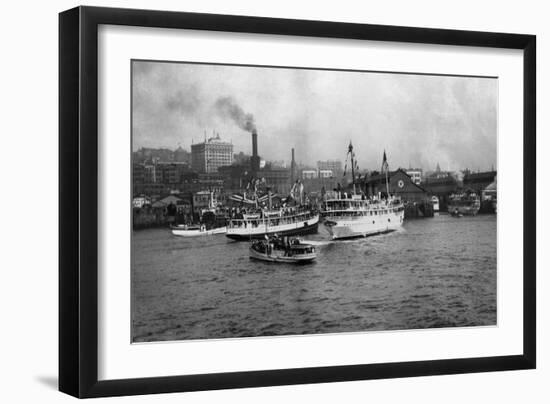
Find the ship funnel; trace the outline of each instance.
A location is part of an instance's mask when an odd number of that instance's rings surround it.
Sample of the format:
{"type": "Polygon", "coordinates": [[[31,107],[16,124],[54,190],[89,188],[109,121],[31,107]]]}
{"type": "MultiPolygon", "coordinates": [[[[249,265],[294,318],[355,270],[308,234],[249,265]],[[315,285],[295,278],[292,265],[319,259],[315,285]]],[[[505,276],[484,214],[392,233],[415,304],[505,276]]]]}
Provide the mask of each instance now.
{"type": "Polygon", "coordinates": [[[252,129],[252,148],[251,167],[251,171],[255,177],[260,168],[260,158],[258,155],[257,137],[257,133],[256,129],[252,129]]]}

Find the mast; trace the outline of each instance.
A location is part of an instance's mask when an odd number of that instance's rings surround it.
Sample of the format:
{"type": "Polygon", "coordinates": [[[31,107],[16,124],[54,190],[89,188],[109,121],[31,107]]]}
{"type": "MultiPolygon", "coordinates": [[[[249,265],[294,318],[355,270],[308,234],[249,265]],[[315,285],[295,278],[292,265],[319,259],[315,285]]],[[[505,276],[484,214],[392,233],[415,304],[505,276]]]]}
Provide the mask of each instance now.
{"type": "Polygon", "coordinates": [[[389,200],[390,195],[389,192],[388,173],[389,169],[389,165],[387,161],[386,153],[385,149],[383,155],[383,160],[381,170],[384,171],[385,175],[386,185],[387,199],[389,200]]]}
{"type": "Polygon", "coordinates": [[[386,185],[387,197],[388,201],[390,197],[389,191],[388,174],[388,170],[386,170],[385,175],[386,185]]]}
{"type": "Polygon", "coordinates": [[[348,154],[350,154],[351,158],[351,163],[352,179],[353,191],[353,195],[355,195],[355,163],[353,150],[353,146],[351,140],[350,141],[350,142],[348,150],[348,154]]]}

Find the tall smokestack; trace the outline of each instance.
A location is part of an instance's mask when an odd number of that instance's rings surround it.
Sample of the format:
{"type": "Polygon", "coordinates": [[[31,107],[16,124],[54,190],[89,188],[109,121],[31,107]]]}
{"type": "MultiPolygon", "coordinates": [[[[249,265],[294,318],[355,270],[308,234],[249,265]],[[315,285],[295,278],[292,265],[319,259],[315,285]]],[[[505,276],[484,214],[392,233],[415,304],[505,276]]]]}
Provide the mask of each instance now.
{"type": "Polygon", "coordinates": [[[252,133],[252,154],[253,156],[257,156],[258,155],[257,144],[257,134],[256,130],[253,130],[252,133]]]}
{"type": "Polygon", "coordinates": [[[251,170],[254,176],[257,174],[260,168],[260,157],[258,156],[257,139],[257,133],[256,129],[252,129],[252,149],[251,166],[251,170]]]}

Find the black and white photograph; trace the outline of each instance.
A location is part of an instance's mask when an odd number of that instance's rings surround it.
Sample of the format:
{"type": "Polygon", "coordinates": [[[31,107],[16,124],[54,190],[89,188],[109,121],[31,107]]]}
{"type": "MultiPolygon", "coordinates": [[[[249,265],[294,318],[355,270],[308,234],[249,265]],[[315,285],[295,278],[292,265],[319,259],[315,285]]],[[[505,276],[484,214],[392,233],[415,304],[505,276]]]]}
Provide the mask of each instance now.
{"type": "Polygon", "coordinates": [[[365,2],[221,0],[156,1],[93,0],[89,6],[70,0],[51,2],[5,2],[2,28],[3,164],[2,337],[2,403],[72,404],[78,399],[109,399],[108,404],[247,404],[380,402],[386,404],[547,403],[550,377],[550,271],[550,214],[545,205],[550,196],[546,173],[550,172],[550,95],[550,26],[544,2],[464,1],[450,5],[436,0],[365,2]]]}
{"type": "Polygon", "coordinates": [[[462,327],[497,326],[497,150],[498,78],[389,72],[194,63],[182,61],[131,60],[132,201],[131,336],[133,343],[167,341],[365,332],[462,327]]]}

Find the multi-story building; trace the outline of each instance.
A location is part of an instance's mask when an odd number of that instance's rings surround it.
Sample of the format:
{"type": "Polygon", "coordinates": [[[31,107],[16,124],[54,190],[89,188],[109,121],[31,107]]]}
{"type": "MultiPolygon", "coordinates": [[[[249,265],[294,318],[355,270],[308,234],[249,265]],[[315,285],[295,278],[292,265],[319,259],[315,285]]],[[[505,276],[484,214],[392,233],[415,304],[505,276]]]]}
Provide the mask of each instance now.
{"type": "Polygon", "coordinates": [[[199,173],[217,173],[218,167],[231,165],[233,157],[233,145],[220,139],[219,134],[216,136],[204,141],[203,143],[193,144],[191,147],[192,152],[191,161],[193,170],[199,173]]]}
{"type": "Polygon", "coordinates": [[[156,164],[144,164],[143,167],[143,182],[146,183],[161,183],[162,181],[156,168],[156,164]]]}
{"type": "Polygon", "coordinates": [[[342,161],[340,160],[326,160],[324,161],[319,161],[317,162],[317,166],[318,170],[331,170],[333,173],[335,175],[342,172],[342,161]]]}
{"type": "Polygon", "coordinates": [[[180,192],[191,192],[200,190],[201,187],[199,181],[198,174],[191,171],[186,163],[166,162],[158,162],[154,163],[133,163],[133,176],[132,180],[133,190],[133,195],[136,196],[143,194],[151,196],[154,195],[162,195],[177,191],[180,192]]]}
{"type": "Polygon", "coordinates": [[[203,174],[199,174],[198,178],[199,180],[199,186],[201,191],[205,191],[214,192],[218,195],[224,191],[224,176],[219,173],[205,173],[203,174]]]}
{"type": "Polygon", "coordinates": [[[301,176],[303,180],[308,179],[313,179],[318,177],[318,173],[317,170],[302,170],[301,176]]]}
{"type": "Polygon", "coordinates": [[[423,171],[421,168],[410,168],[405,170],[406,174],[410,176],[412,180],[416,185],[420,185],[422,181],[422,177],[423,171]]]}
{"type": "Polygon", "coordinates": [[[182,177],[185,173],[189,172],[189,168],[187,163],[175,162],[170,162],[166,163],[157,163],[156,166],[157,175],[158,177],[157,182],[162,182],[166,184],[173,184],[180,183],[182,177]]]}
{"type": "Polygon", "coordinates": [[[272,192],[276,193],[287,194],[290,190],[291,185],[290,180],[290,173],[288,169],[282,168],[269,167],[261,169],[257,172],[257,177],[253,177],[249,165],[233,165],[220,168],[220,173],[223,179],[223,189],[225,193],[240,193],[252,184],[252,180],[256,178],[260,180],[261,187],[265,187],[270,188],[272,192]]]}
{"type": "Polygon", "coordinates": [[[319,169],[318,176],[320,178],[330,178],[334,177],[334,172],[330,169],[319,169]]]}
{"type": "Polygon", "coordinates": [[[133,184],[141,184],[145,183],[145,168],[143,164],[138,164],[134,163],[133,166],[132,178],[133,184]]]}
{"type": "Polygon", "coordinates": [[[266,163],[269,165],[274,168],[287,168],[287,163],[283,160],[276,160],[266,163]]]}
{"type": "Polygon", "coordinates": [[[258,174],[258,178],[265,178],[266,184],[269,187],[275,192],[283,194],[288,194],[291,186],[290,181],[290,174],[288,169],[282,168],[276,168],[272,167],[260,170],[258,174]]]}
{"type": "Polygon", "coordinates": [[[143,147],[138,150],[133,152],[133,163],[142,163],[154,161],[174,161],[174,151],[164,148],[155,149],[153,148],[143,148],[143,147]]]}
{"type": "Polygon", "coordinates": [[[234,165],[220,167],[218,170],[224,181],[224,188],[225,192],[231,193],[235,192],[236,193],[240,192],[245,189],[248,182],[250,178],[250,164],[232,164],[234,165]]]}

